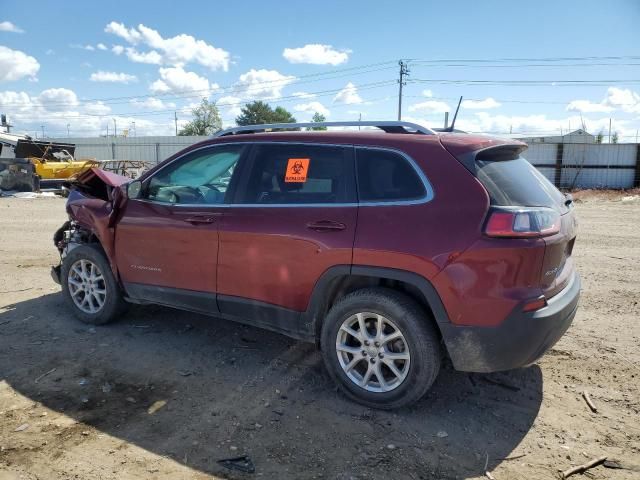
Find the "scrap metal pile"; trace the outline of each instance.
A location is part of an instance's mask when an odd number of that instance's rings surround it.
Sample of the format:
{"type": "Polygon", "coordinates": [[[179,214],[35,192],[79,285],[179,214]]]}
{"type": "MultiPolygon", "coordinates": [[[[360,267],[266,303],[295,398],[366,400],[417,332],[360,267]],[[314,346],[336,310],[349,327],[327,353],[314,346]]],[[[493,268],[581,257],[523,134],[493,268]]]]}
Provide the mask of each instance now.
{"type": "Polygon", "coordinates": [[[0,133],[0,190],[19,191],[60,191],[66,182],[72,181],[80,174],[94,167],[131,178],[137,178],[151,166],[148,162],[128,160],[98,160],[90,158],[78,159],[74,157],[76,146],[70,143],[49,142],[35,140],[28,136],[5,133],[0,133]]]}

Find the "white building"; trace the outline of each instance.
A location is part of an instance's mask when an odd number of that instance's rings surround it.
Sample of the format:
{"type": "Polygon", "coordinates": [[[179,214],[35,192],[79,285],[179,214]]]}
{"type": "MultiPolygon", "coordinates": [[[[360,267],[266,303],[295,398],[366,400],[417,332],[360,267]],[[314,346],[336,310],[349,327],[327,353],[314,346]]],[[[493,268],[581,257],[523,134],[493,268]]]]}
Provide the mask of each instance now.
{"type": "Polygon", "coordinates": [[[529,144],[534,143],[596,143],[596,137],[582,129],[579,129],[563,135],[532,137],[521,137],[517,139],[529,144]]]}

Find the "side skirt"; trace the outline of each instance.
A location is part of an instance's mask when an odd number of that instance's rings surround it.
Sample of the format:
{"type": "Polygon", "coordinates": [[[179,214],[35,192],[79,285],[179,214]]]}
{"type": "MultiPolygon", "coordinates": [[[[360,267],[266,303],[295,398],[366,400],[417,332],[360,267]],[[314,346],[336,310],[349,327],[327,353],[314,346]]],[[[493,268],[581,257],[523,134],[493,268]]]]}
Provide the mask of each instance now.
{"type": "Polygon", "coordinates": [[[259,301],[207,292],[203,292],[166,287],[133,283],[123,283],[128,302],[143,304],[156,304],[215,317],[265,329],[304,341],[311,342],[315,340],[314,336],[302,319],[302,313],[259,301]]]}

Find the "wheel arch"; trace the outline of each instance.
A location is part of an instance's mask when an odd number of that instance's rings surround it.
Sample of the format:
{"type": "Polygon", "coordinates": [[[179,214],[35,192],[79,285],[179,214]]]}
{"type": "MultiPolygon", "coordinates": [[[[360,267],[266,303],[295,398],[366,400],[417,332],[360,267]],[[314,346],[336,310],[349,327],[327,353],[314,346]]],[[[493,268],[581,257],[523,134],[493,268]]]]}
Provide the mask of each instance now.
{"type": "Polygon", "coordinates": [[[416,300],[432,317],[441,335],[440,324],[449,324],[450,321],[439,294],[429,280],[413,272],[403,270],[384,267],[357,265],[340,265],[329,268],[316,283],[305,316],[308,330],[318,344],[323,321],[330,308],[343,296],[362,288],[381,286],[401,291],[416,300]]]}

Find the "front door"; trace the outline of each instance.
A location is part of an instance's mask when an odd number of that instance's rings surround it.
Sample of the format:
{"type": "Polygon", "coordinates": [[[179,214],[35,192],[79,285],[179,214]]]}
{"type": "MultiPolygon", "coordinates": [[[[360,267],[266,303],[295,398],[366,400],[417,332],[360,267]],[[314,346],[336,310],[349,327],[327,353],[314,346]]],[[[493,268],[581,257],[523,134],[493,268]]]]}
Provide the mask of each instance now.
{"type": "Polygon", "coordinates": [[[220,238],[218,269],[218,303],[221,313],[237,317],[244,317],[259,325],[291,333],[299,327],[296,323],[301,312],[306,310],[315,282],[329,268],[335,265],[351,265],[357,210],[353,147],[274,143],[263,143],[254,145],[243,168],[232,203],[226,210],[219,226],[220,238]]]}
{"type": "Polygon", "coordinates": [[[218,246],[218,226],[225,203],[233,187],[233,172],[245,149],[243,145],[222,145],[206,147],[187,154],[159,170],[144,182],[141,197],[127,202],[123,215],[116,229],[116,255],[118,269],[128,295],[132,298],[197,310],[215,312],[217,308],[215,300],[218,246]]]}

